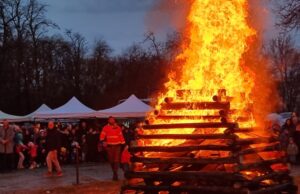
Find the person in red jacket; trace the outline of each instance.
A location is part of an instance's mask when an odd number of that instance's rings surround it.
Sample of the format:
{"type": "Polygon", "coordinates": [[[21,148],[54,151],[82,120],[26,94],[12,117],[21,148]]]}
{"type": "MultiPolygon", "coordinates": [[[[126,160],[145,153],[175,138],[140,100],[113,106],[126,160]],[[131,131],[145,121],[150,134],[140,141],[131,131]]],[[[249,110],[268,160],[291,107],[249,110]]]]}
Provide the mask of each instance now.
{"type": "Polygon", "coordinates": [[[101,142],[105,145],[108,157],[109,162],[110,162],[113,173],[113,180],[118,180],[118,171],[120,163],[121,151],[122,144],[125,144],[125,141],[122,132],[121,128],[118,126],[114,118],[109,116],[108,120],[108,124],[102,129],[100,136],[100,142],[101,142]]]}

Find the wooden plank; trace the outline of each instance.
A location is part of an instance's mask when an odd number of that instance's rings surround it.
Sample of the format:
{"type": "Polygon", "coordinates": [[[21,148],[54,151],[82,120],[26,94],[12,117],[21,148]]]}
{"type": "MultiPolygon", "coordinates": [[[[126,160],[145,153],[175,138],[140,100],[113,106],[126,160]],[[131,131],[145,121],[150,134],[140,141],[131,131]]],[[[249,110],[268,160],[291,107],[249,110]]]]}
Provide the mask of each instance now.
{"type": "Polygon", "coordinates": [[[269,166],[275,164],[281,163],[285,163],[287,162],[285,158],[278,158],[280,159],[266,160],[265,160],[257,162],[252,163],[244,164],[239,165],[238,168],[240,170],[246,170],[260,168],[265,166],[269,166]]]}
{"type": "Polygon", "coordinates": [[[252,191],[248,194],[268,194],[279,193],[283,191],[295,191],[296,189],[296,187],[291,183],[285,183],[283,184],[272,186],[258,190],[254,191],[252,191]]]}
{"type": "Polygon", "coordinates": [[[222,110],[229,110],[230,108],[230,103],[228,102],[171,102],[169,103],[163,103],[161,104],[161,108],[167,110],[178,110],[182,109],[191,110],[215,110],[213,109],[222,110]]]}
{"type": "Polygon", "coordinates": [[[169,119],[176,120],[182,120],[186,119],[191,120],[221,120],[222,117],[218,115],[214,116],[214,115],[209,116],[205,116],[189,115],[159,115],[155,118],[165,120],[171,120],[169,119]]]}
{"type": "Polygon", "coordinates": [[[237,137],[234,135],[216,134],[153,134],[149,135],[138,135],[137,137],[140,139],[234,139],[237,137]]]}
{"type": "Polygon", "coordinates": [[[140,146],[130,147],[129,150],[131,152],[144,152],[142,151],[151,152],[182,152],[200,150],[206,150],[225,151],[231,151],[235,149],[231,146],[223,145],[198,145],[196,146],[140,146]]]}
{"type": "Polygon", "coordinates": [[[186,123],[168,124],[163,124],[145,125],[144,124],[143,129],[169,129],[186,128],[200,128],[204,129],[209,128],[233,128],[237,127],[237,124],[235,123],[224,123],[218,122],[220,123],[186,123]]]}
{"type": "Polygon", "coordinates": [[[170,179],[175,180],[179,179],[181,180],[185,179],[187,180],[208,179],[225,179],[229,181],[246,181],[246,180],[242,175],[228,172],[223,172],[219,171],[211,172],[190,171],[177,171],[169,172],[171,171],[163,172],[159,171],[155,172],[148,172],[144,171],[134,172],[130,171],[125,173],[126,178],[140,178],[149,179],[154,178],[155,180],[170,179]]]}
{"type": "Polygon", "coordinates": [[[164,158],[156,158],[136,157],[132,157],[131,160],[133,162],[140,162],[146,164],[231,164],[238,163],[238,159],[236,158],[231,157],[221,158],[190,158],[184,157],[164,158]]]}
{"type": "Polygon", "coordinates": [[[253,138],[241,139],[237,139],[236,142],[237,144],[242,145],[256,144],[263,143],[271,143],[278,142],[278,139],[273,137],[259,137],[257,138],[253,138]]]}
{"type": "Polygon", "coordinates": [[[276,151],[279,151],[280,147],[280,145],[281,144],[277,143],[276,144],[268,146],[254,148],[250,148],[243,150],[238,153],[240,155],[252,154],[260,152],[276,151]]]}
{"type": "Polygon", "coordinates": [[[151,186],[139,185],[131,186],[133,185],[128,185],[123,187],[122,188],[122,193],[128,190],[143,191],[147,193],[155,193],[161,191],[178,192],[191,193],[198,193],[217,194],[249,194],[247,190],[235,189],[231,187],[205,186],[151,186]]]}

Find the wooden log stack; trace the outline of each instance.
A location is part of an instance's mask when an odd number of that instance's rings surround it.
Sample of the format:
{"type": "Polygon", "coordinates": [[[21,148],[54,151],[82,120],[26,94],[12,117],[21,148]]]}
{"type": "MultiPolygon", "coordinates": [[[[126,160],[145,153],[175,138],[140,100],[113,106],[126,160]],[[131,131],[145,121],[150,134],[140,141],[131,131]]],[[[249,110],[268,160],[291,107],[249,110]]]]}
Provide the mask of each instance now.
{"type": "MultiPolygon", "coordinates": [[[[287,167],[287,161],[284,153],[280,148],[278,137],[272,135],[264,136],[256,134],[257,129],[251,128],[239,128],[239,121],[244,122],[247,118],[241,119],[234,122],[213,122],[209,120],[223,118],[227,121],[230,120],[230,113],[235,112],[230,110],[230,102],[221,102],[218,97],[214,96],[212,102],[178,102],[173,98],[167,98],[161,105],[162,111],[156,111],[155,116],[156,119],[165,120],[160,124],[154,124],[148,123],[143,126],[143,133],[137,135],[139,143],[128,148],[132,155],[131,162],[132,162],[131,169],[124,174],[127,179],[121,190],[121,193],[133,193],[156,194],[162,193],[177,194],[195,194],[199,193],[212,194],[297,194],[297,188],[294,184],[287,167]],[[174,110],[207,110],[211,111],[215,109],[216,115],[169,115],[165,113],[174,110]],[[184,129],[190,129],[191,133],[183,133],[184,129]],[[177,132],[172,133],[168,130],[176,130],[177,132]],[[182,119],[189,122],[178,122],[182,119]],[[175,140],[180,142],[174,145],[175,140]],[[163,142],[160,144],[156,142],[163,142]]],[[[177,91],[179,96],[190,91],[177,91]]]]}

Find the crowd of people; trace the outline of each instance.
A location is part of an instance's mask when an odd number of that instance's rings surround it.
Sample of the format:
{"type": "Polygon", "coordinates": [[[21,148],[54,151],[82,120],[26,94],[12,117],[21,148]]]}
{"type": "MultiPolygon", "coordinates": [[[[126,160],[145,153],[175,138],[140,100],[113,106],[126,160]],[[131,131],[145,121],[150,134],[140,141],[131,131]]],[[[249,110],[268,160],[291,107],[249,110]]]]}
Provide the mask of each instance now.
{"type": "Polygon", "coordinates": [[[40,124],[36,124],[31,128],[10,124],[6,119],[0,127],[0,172],[8,172],[17,169],[22,169],[26,168],[33,169],[47,166],[48,170],[45,176],[52,176],[53,164],[58,176],[62,176],[61,164],[71,164],[76,162],[77,158],[81,162],[103,162],[108,160],[111,165],[113,173],[113,179],[118,181],[118,176],[117,172],[121,162],[125,163],[122,166],[126,169],[128,165],[130,156],[127,145],[135,139],[135,132],[134,128],[130,128],[123,126],[119,126],[113,117],[110,117],[107,124],[101,130],[94,127],[88,127],[87,123],[83,122],[74,125],[70,124],[64,125],[50,121],[44,126],[40,124]]]}
{"type": "Polygon", "coordinates": [[[294,111],[288,119],[285,122],[281,127],[278,125],[274,127],[274,131],[278,134],[281,148],[287,155],[290,163],[295,164],[299,163],[300,161],[300,154],[299,150],[300,144],[300,123],[297,115],[294,111]]]}
{"type": "MultiPolygon", "coordinates": [[[[74,125],[68,124],[64,125],[50,121],[44,127],[40,124],[36,124],[31,128],[11,125],[6,119],[0,127],[0,172],[5,172],[17,169],[22,169],[26,168],[33,169],[45,166],[48,170],[45,176],[49,177],[53,175],[53,165],[58,176],[63,176],[62,169],[60,164],[71,164],[77,161],[84,162],[90,162],[107,161],[110,163],[113,175],[113,180],[118,180],[118,170],[121,164],[124,171],[128,170],[131,156],[128,150],[128,146],[137,143],[136,138],[136,134],[140,133],[140,125],[130,128],[123,126],[119,126],[113,117],[109,117],[107,124],[103,128],[99,129],[88,126],[86,122],[74,125]]],[[[272,124],[273,132],[277,133],[280,143],[281,148],[287,155],[290,163],[295,164],[300,163],[300,154],[299,150],[300,144],[300,123],[297,115],[294,112],[285,122],[283,126],[276,124],[272,124]]]]}

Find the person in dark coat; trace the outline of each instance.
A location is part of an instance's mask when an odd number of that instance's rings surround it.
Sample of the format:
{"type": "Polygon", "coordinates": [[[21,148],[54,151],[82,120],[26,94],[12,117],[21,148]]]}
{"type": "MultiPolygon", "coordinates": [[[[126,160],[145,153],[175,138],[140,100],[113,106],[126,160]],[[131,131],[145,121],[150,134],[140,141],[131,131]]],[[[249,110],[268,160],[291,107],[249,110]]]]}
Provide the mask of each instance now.
{"type": "Polygon", "coordinates": [[[53,121],[49,121],[48,126],[46,140],[46,149],[48,153],[47,156],[46,160],[48,169],[46,176],[52,176],[52,165],[53,163],[55,167],[57,172],[57,176],[62,176],[62,170],[59,163],[57,154],[59,149],[60,149],[60,140],[59,140],[61,136],[58,130],[56,129],[53,121]]]}
{"type": "MultiPolygon", "coordinates": [[[[298,147],[299,149],[300,147],[300,122],[298,122],[296,126],[296,130],[294,136],[294,140],[296,144],[298,147]]],[[[299,151],[296,158],[298,164],[300,160],[300,156],[299,151]]]]}
{"type": "Polygon", "coordinates": [[[59,153],[60,159],[60,161],[64,163],[68,163],[69,161],[68,156],[71,149],[70,150],[70,146],[71,142],[69,142],[69,137],[70,133],[68,129],[69,128],[71,127],[68,126],[64,128],[60,131],[61,137],[61,148],[59,153]]]}
{"type": "Polygon", "coordinates": [[[296,130],[296,126],[293,124],[291,119],[287,119],[285,123],[282,127],[282,131],[287,130],[288,130],[290,137],[294,137],[294,134],[296,130]]]}
{"type": "Polygon", "coordinates": [[[135,138],[135,134],[133,129],[129,128],[125,127],[127,126],[122,125],[122,131],[125,141],[126,145],[130,145],[130,144],[135,138]]]}
{"type": "Polygon", "coordinates": [[[13,170],[14,166],[14,140],[15,134],[14,127],[10,125],[8,121],[6,120],[3,121],[3,125],[4,126],[0,127],[0,171],[9,171],[13,170]]]}
{"type": "Polygon", "coordinates": [[[99,137],[99,133],[97,133],[97,131],[92,128],[90,128],[86,136],[86,141],[87,149],[86,161],[89,162],[96,162],[98,158],[98,147],[99,137]]]}

